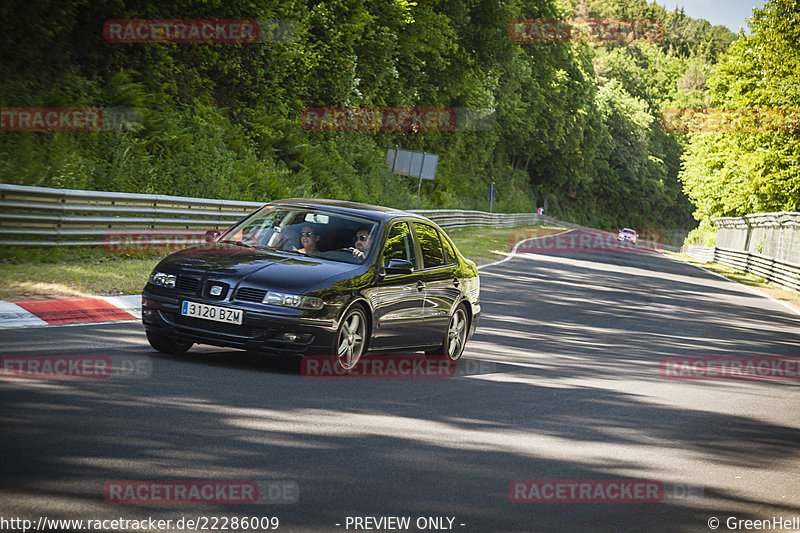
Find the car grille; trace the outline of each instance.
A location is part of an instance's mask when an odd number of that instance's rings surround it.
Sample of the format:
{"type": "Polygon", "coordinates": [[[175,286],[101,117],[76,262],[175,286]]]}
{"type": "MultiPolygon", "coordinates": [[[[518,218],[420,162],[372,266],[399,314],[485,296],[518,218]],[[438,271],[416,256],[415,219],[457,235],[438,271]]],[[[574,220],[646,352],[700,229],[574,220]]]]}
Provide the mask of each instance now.
{"type": "Polygon", "coordinates": [[[227,323],[219,322],[180,315],[176,315],[176,324],[203,330],[244,337],[252,337],[254,333],[253,327],[244,325],[231,324],[227,323]]]}
{"type": "Polygon", "coordinates": [[[182,292],[186,292],[195,293],[199,287],[200,283],[199,279],[178,275],[176,281],[176,289],[182,292]]]}
{"type": "Polygon", "coordinates": [[[258,303],[262,302],[267,292],[267,291],[259,289],[249,288],[241,288],[237,290],[235,299],[242,301],[256,302],[258,303]]]}
{"type": "Polygon", "coordinates": [[[207,282],[204,291],[204,296],[211,299],[226,299],[229,289],[229,284],[211,280],[207,282]],[[218,295],[213,295],[209,292],[213,286],[221,286],[221,293],[218,295]]]}

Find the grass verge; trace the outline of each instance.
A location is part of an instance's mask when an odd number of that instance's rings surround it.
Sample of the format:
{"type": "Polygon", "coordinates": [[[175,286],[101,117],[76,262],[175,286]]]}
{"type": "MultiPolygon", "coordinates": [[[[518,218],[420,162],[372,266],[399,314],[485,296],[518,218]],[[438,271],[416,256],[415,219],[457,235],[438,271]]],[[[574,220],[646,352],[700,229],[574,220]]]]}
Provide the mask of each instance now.
{"type": "Polygon", "coordinates": [[[24,263],[3,265],[0,274],[0,300],[17,299],[63,297],[83,297],[99,295],[119,295],[140,293],[151,271],[159,260],[159,256],[150,258],[129,258],[124,260],[72,261],[57,263],[24,263]]]}
{"type": "Polygon", "coordinates": [[[764,279],[748,273],[741,273],[727,266],[717,263],[706,263],[700,262],[685,254],[667,252],[668,255],[697,266],[721,275],[727,278],[757,289],[777,300],[788,303],[800,311],[800,295],[777,287],[766,282],[764,279]]]}
{"type": "MultiPolygon", "coordinates": [[[[111,254],[100,248],[77,247],[73,248],[36,248],[10,247],[3,250],[0,259],[0,300],[66,297],[79,297],[136,294],[140,293],[150,273],[163,255],[151,255],[111,254]]],[[[514,228],[489,228],[485,227],[457,229],[448,232],[460,251],[478,264],[489,263],[501,259],[517,241],[527,237],[558,233],[563,228],[551,228],[526,226],[514,228]]]]}
{"type": "Polygon", "coordinates": [[[519,226],[511,228],[488,228],[484,227],[455,229],[446,231],[462,254],[472,260],[478,265],[490,263],[502,259],[511,249],[515,243],[526,238],[557,234],[565,230],[565,228],[541,226],[519,226]]]}

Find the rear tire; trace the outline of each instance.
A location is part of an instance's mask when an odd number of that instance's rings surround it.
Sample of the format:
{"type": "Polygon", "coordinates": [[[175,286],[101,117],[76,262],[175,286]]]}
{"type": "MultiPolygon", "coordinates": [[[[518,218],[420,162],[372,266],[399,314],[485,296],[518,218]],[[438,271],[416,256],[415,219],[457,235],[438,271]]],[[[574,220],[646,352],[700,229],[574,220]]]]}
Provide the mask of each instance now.
{"type": "Polygon", "coordinates": [[[193,342],[181,342],[162,334],[150,331],[147,331],[146,333],[149,344],[156,350],[162,353],[176,355],[180,355],[185,353],[193,346],[193,342]]]}

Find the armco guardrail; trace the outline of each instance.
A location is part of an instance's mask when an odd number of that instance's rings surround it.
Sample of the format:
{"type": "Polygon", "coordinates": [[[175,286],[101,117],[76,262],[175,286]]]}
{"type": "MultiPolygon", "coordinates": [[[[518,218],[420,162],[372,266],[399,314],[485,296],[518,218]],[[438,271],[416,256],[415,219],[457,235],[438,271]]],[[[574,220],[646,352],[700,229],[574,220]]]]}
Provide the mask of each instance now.
{"type": "Polygon", "coordinates": [[[727,217],[714,219],[717,229],[716,247],[728,250],[745,251],[755,254],[759,254],[795,264],[800,264],[800,212],[775,212],[745,215],[741,217],[727,217]]]}
{"type": "Polygon", "coordinates": [[[762,278],[769,283],[788,289],[800,292],[800,265],[777,260],[771,257],[749,252],[716,248],[714,254],[716,262],[723,264],[741,272],[750,273],[762,278]]]}
{"type": "Polygon", "coordinates": [[[776,212],[745,215],[741,217],[730,217],[718,218],[714,220],[717,227],[717,245],[714,253],[716,261],[742,272],[751,273],[764,279],[768,282],[790,290],[800,291],[800,212],[776,212]]]}
{"type": "Polygon", "coordinates": [[[583,227],[560,220],[552,217],[529,213],[491,213],[479,211],[457,210],[411,210],[432,220],[443,229],[450,229],[479,226],[493,226],[498,227],[515,226],[529,224],[545,224],[563,227],[578,228],[583,227]]]}
{"type": "Polygon", "coordinates": [[[717,228],[717,247],[688,246],[683,248],[683,252],[700,261],[714,261],[730,267],[740,272],[752,274],[762,278],[768,282],[786,289],[800,292],[800,213],[791,212],[753,214],[740,217],[727,217],[714,219],[717,228]]]}
{"type": "MultiPolygon", "coordinates": [[[[67,246],[119,244],[132,234],[150,235],[147,245],[161,244],[159,232],[169,233],[169,242],[174,243],[174,235],[180,235],[186,245],[201,241],[204,231],[225,229],[264,203],[173,196],[58,189],[0,184],[0,244],[30,246],[67,246]]],[[[479,226],[513,226],[527,224],[548,224],[566,227],[581,227],[554,218],[528,213],[489,213],[478,211],[450,210],[417,210],[416,212],[433,220],[445,229],[479,226]]]]}
{"type": "Polygon", "coordinates": [[[696,246],[684,246],[681,251],[696,260],[702,262],[714,262],[714,247],[696,246]]]}
{"type": "Polygon", "coordinates": [[[157,195],[57,189],[0,184],[0,245],[65,246],[107,244],[109,236],[116,232],[157,230],[184,233],[197,239],[207,230],[222,230],[264,203],[157,195]]]}

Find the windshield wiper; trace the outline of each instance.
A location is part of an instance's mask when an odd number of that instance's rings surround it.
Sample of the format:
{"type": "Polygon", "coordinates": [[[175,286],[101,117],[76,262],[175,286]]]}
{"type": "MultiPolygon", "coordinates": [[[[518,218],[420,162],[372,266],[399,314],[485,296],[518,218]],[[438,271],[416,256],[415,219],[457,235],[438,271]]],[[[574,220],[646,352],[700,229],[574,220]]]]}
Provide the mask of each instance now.
{"type": "Polygon", "coordinates": [[[231,240],[223,240],[222,243],[227,243],[256,250],[260,249],[256,247],[242,242],[243,241],[231,240]]]}
{"type": "Polygon", "coordinates": [[[296,250],[287,249],[276,247],[268,247],[269,250],[283,253],[287,253],[297,255],[306,255],[296,250]]]}

